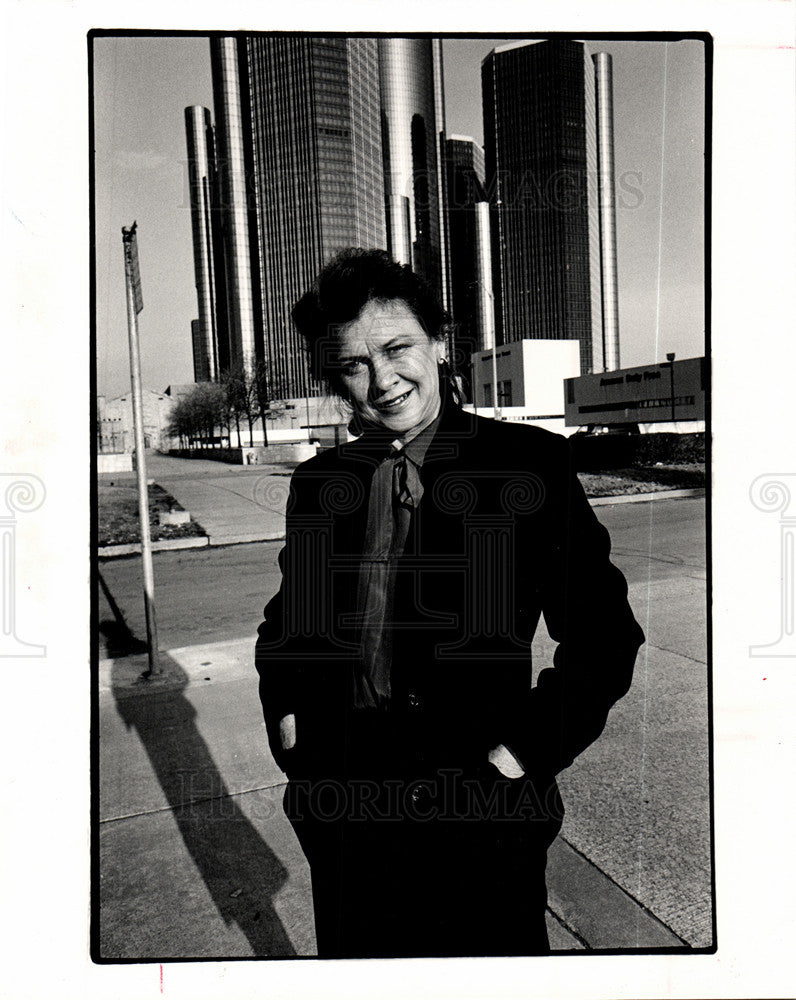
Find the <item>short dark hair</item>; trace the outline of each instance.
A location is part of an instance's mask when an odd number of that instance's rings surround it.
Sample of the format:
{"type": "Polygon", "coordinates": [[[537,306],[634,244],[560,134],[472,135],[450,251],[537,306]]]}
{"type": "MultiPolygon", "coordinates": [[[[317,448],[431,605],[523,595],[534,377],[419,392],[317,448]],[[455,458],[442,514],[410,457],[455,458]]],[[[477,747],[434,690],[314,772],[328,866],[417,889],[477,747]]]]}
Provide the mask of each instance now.
{"type": "Polygon", "coordinates": [[[292,310],[292,318],[308,349],[312,376],[326,381],[335,389],[335,380],[329,364],[336,333],[342,326],[356,319],[369,301],[404,300],[430,339],[443,339],[448,318],[429,286],[406,265],[395,262],[385,251],[351,248],[341,252],[327,263],[316,278],[310,290],[302,296],[292,310]]]}

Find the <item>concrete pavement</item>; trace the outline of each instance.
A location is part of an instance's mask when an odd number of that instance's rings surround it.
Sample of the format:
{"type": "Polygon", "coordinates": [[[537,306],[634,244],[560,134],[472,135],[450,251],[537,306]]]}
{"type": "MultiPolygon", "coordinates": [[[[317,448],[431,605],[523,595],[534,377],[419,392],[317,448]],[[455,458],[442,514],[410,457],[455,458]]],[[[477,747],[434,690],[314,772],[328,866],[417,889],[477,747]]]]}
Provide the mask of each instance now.
{"type": "MultiPolygon", "coordinates": [[[[315,952],[309,872],[296,838],[280,807],[285,780],[270,755],[256,694],[251,639],[186,647],[162,653],[164,675],[152,681],[140,679],[147,665],[145,655],[101,661],[99,676],[100,728],[100,957],[141,959],[312,956],[315,952]]],[[[548,928],[554,951],[569,951],[587,948],[683,948],[681,939],[567,840],[565,829],[550,851],[548,928]]]]}
{"type": "Polygon", "coordinates": [[[209,461],[186,460],[154,453],[147,457],[147,474],[179,501],[204,528],[212,545],[280,538],[284,536],[284,516],[293,465],[249,467],[209,461]]]}
{"type": "MultiPolygon", "coordinates": [[[[269,755],[252,666],[252,639],[208,642],[218,624],[218,606],[207,607],[207,628],[197,628],[196,606],[184,640],[192,643],[164,653],[165,677],[140,683],[146,657],[128,656],[100,661],[100,791],[101,935],[103,957],[147,958],[314,954],[308,870],[280,804],[284,778],[269,755]]],[[[612,535],[614,559],[629,579],[631,602],[647,635],[630,693],[613,711],[603,736],[560,778],[567,811],[563,833],[550,852],[550,934],[554,949],[711,946],[704,501],[684,498],[671,503],[659,496],[657,501],[625,509],[614,502],[598,511],[612,535]]],[[[215,545],[281,536],[290,469],[200,463],[152,455],[147,472],[201,522],[215,545]]],[[[533,651],[537,668],[550,661],[551,645],[541,629],[533,651]]],[[[257,608],[266,593],[257,577],[257,608]]],[[[200,552],[184,554],[190,562],[207,558],[200,552]]]]}

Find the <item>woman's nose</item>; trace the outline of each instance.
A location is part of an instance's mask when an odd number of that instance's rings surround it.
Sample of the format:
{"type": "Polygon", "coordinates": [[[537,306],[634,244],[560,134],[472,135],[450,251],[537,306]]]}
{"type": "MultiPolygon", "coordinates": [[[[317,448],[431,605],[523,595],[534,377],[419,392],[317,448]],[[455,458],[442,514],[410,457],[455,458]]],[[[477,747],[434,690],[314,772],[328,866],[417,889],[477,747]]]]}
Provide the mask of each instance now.
{"type": "Polygon", "coordinates": [[[374,392],[381,393],[388,389],[395,383],[396,379],[395,367],[389,358],[375,359],[372,364],[372,368],[371,385],[374,392]]]}

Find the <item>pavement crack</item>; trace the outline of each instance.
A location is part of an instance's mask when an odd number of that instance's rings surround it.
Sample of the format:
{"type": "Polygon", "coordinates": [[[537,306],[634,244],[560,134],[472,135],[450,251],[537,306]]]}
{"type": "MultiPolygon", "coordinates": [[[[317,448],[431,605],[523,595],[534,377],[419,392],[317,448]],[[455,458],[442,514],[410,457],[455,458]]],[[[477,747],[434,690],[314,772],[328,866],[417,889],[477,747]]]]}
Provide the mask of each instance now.
{"type": "Polygon", "coordinates": [[[125,820],[141,817],[158,815],[158,814],[174,812],[194,806],[211,802],[238,798],[255,793],[281,787],[286,784],[286,781],[278,781],[271,784],[267,784],[235,792],[218,795],[210,795],[188,799],[176,805],[166,805],[154,809],[144,810],[107,817],[98,821],[100,826],[125,820]]]}
{"type": "Polygon", "coordinates": [[[283,515],[284,511],[259,502],[254,498],[248,495],[226,486],[211,482],[207,482],[206,485],[216,489],[236,496],[261,509],[266,510],[279,515],[283,515]]]}
{"type": "Polygon", "coordinates": [[[586,950],[593,950],[586,940],[567,920],[558,913],[548,904],[547,910],[556,922],[586,950]]]}
{"type": "Polygon", "coordinates": [[[707,665],[706,660],[691,656],[683,652],[666,647],[664,647],[648,642],[647,645],[651,648],[660,651],[666,652],[699,664],[703,666],[707,665]]]}

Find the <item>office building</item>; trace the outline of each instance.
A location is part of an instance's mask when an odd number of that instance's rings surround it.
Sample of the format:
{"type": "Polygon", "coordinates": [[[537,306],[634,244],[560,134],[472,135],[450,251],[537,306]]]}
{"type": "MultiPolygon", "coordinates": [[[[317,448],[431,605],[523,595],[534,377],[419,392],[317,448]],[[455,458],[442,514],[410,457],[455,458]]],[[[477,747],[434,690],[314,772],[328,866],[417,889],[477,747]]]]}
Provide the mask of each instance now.
{"type": "Polygon", "coordinates": [[[444,223],[440,203],[442,183],[438,169],[440,138],[445,125],[437,119],[442,113],[441,46],[430,38],[380,38],[378,42],[385,186],[387,217],[387,247],[394,259],[412,266],[437,292],[444,304],[447,298],[443,248],[444,223]]]}
{"type": "Polygon", "coordinates": [[[218,219],[218,185],[213,130],[209,110],[200,106],[192,106],[185,109],[185,117],[194,258],[195,285],[197,293],[198,319],[192,322],[192,341],[194,361],[194,376],[196,381],[217,380],[220,370],[219,346],[225,355],[228,342],[223,248],[221,244],[222,232],[218,219]]]}
{"type": "Polygon", "coordinates": [[[387,249],[397,259],[411,264],[448,303],[443,179],[438,168],[444,121],[440,42],[429,39],[391,39],[239,34],[211,38],[215,129],[203,109],[187,109],[198,301],[197,364],[205,371],[201,352],[206,349],[211,379],[235,364],[250,370],[260,360],[268,367],[273,398],[293,398],[318,394],[322,388],[310,379],[305,352],[289,313],[324,264],[340,250],[352,246],[387,249]],[[215,290],[215,365],[213,361],[213,295],[215,290]]]}
{"type": "Polygon", "coordinates": [[[218,217],[223,245],[228,341],[228,356],[221,359],[221,368],[237,367],[250,372],[261,354],[262,311],[259,290],[254,281],[257,262],[255,233],[256,221],[250,190],[254,167],[248,133],[250,117],[249,94],[245,76],[245,37],[227,36],[211,38],[211,62],[214,100],[219,204],[218,217]]]}
{"type": "Polygon", "coordinates": [[[596,86],[597,140],[599,203],[601,279],[602,368],[599,363],[599,351],[595,351],[595,370],[612,371],[620,368],[618,284],[616,238],[614,142],[613,137],[613,81],[611,56],[606,53],[598,53],[593,56],[596,86]]]}
{"type": "Polygon", "coordinates": [[[267,35],[215,36],[211,41],[218,164],[219,218],[223,231],[231,364],[240,364],[250,370],[259,361],[266,363],[274,399],[318,394],[321,386],[312,382],[303,346],[290,318],[291,309],[329,258],[346,247],[387,248],[381,126],[378,45],[377,39],[267,35]]]}
{"type": "MultiPolygon", "coordinates": [[[[470,399],[471,363],[472,353],[484,347],[483,336],[479,327],[479,296],[484,293],[486,283],[479,274],[476,205],[485,202],[483,149],[471,137],[455,135],[446,139],[443,148],[443,165],[445,200],[445,219],[448,236],[449,301],[448,308],[455,325],[454,366],[464,377],[470,399]]],[[[488,290],[491,294],[491,273],[488,278],[488,290]]]]}
{"type": "Polygon", "coordinates": [[[437,180],[438,210],[440,222],[440,300],[445,310],[449,311],[451,307],[450,234],[448,228],[446,181],[444,165],[444,149],[446,138],[446,129],[443,55],[441,38],[433,38],[432,43],[433,69],[435,96],[435,117],[437,133],[437,180]]]}
{"type": "Polygon", "coordinates": [[[199,319],[192,319],[191,324],[191,338],[194,378],[194,382],[216,381],[217,377],[211,376],[210,366],[203,326],[199,319]]]}
{"type": "Polygon", "coordinates": [[[246,77],[250,99],[259,267],[258,279],[262,291],[265,351],[276,396],[294,397],[318,394],[320,386],[310,384],[305,351],[290,318],[291,309],[329,258],[346,247],[386,248],[379,99],[378,44],[374,38],[251,36],[246,39],[246,77]]]}
{"type": "Polygon", "coordinates": [[[473,368],[475,381],[473,403],[477,413],[483,408],[490,417],[496,410],[502,420],[528,422],[559,433],[565,432],[565,381],[576,379],[580,370],[580,351],[578,343],[572,340],[560,340],[524,339],[499,346],[494,350],[477,351],[473,357],[473,368]]]}
{"type": "Polygon", "coordinates": [[[705,356],[676,360],[672,354],[669,361],[566,379],[564,384],[566,425],[570,427],[592,428],[628,428],[650,431],[659,430],[664,423],[667,430],[678,432],[705,431],[706,397],[708,391],[709,369],[705,356]]]}
{"type": "MultiPolygon", "coordinates": [[[[598,181],[598,122],[595,68],[583,42],[557,39],[535,43],[503,46],[493,51],[482,63],[485,136],[486,185],[493,208],[492,230],[497,334],[500,344],[523,339],[568,339],[580,342],[581,372],[602,371],[607,363],[617,362],[618,328],[612,318],[611,346],[603,348],[604,291],[601,274],[615,266],[615,242],[608,231],[603,242],[604,259],[601,265],[600,239],[601,227],[598,181]]],[[[602,65],[603,165],[608,164],[610,104],[604,102],[610,91],[610,75],[602,65]]],[[[613,213],[613,202],[605,195],[602,211],[613,213]]],[[[613,185],[612,174],[604,184],[613,185]]]]}

